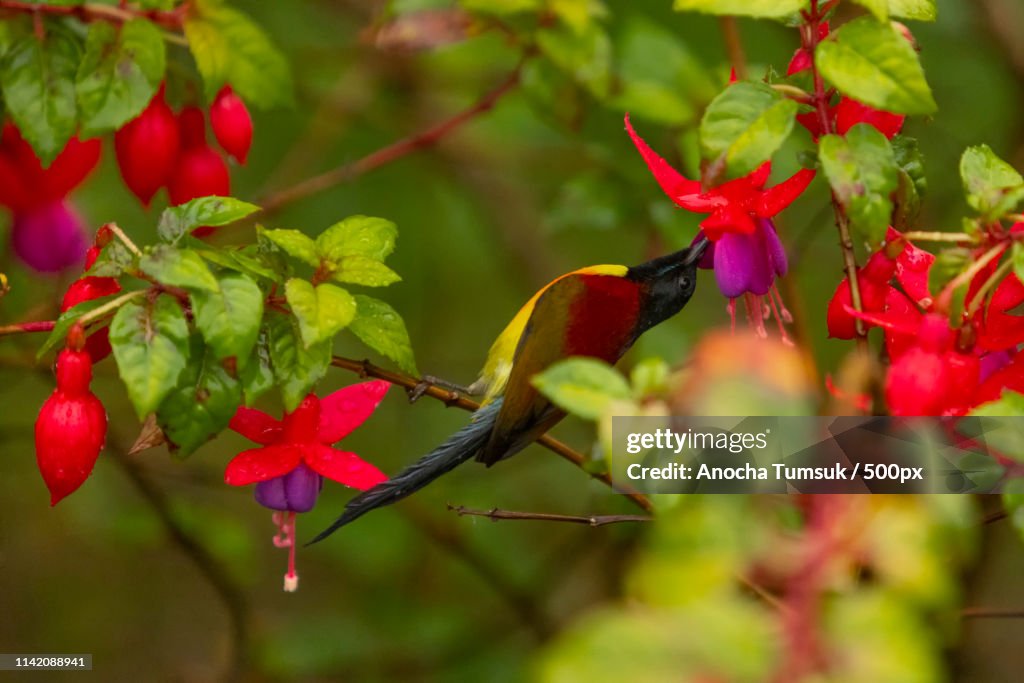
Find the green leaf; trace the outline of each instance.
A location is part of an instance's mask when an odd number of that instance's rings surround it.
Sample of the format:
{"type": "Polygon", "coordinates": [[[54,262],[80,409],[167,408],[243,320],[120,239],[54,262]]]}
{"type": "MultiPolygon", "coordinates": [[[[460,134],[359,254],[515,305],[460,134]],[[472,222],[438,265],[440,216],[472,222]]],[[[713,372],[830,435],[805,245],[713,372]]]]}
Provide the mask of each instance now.
{"type": "Polygon", "coordinates": [[[996,218],[1013,210],[1024,197],[1024,179],[1019,172],[1008,163],[997,156],[987,144],[967,148],[961,158],[960,165],[960,173],[969,205],[987,217],[996,218]]]}
{"type": "Polygon", "coordinates": [[[325,375],[331,359],[331,343],[325,342],[305,348],[301,342],[300,333],[291,317],[279,314],[273,314],[267,319],[270,338],[270,354],[275,379],[281,390],[285,411],[293,411],[320,378],[325,375]]]}
{"type": "Polygon", "coordinates": [[[677,11],[692,11],[718,15],[733,15],[766,18],[780,18],[793,14],[807,6],[807,0],[674,0],[673,8],[677,11]]]}
{"type": "Polygon", "coordinates": [[[115,238],[110,241],[100,251],[92,266],[86,271],[85,275],[103,277],[119,277],[134,263],[135,257],[120,240],[115,238]]]}
{"type": "Polygon", "coordinates": [[[1014,242],[1011,251],[1011,260],[1014,273],[1021,282],[1024,282],[1024,245],[1020,242],[1014,242]]]}
{"type": "Polygon", "coordinates": [[[77,111],[74,83],[81,52],[78,43],[51,25],[43,42],[32,35],[27,35],[16,43],[5,55],[0,72],[3,96],[8,112],[25,138],[33,148],[44,166],[49,166],[74,134],[77,126],[77,111]]]}
{"type": "Polygon", "coordinates": [[[459,4],[465,9],[472,12],[490,14],[498,16],[505,16],[518,13],[534,11],[542,8],[543,4],[542,0],[459,0],[459,4]]]}
{"type": "Polygon", "coordinates": [[[893,16],[907,19],[925,21],[935,21],[937,17],[937,9],[935,0],[888,0],[889,13],[893,16]]]}
{"type": "Polygon", "coordinates": [[[183,288],[190,292],[199,291],[217,292],[218,288],[217,280],[201,257],[192,249],[180,249],[167,245],[157,245],[152,251],[143,255],[138,265],[142,271],[162,284],[183,288]]]}
{"type": "Polygon", "coordinates": [[[403,370],[414,375],[419,375],[407,329],[401,316],[388,304],[373,297],[358,294],[354,296],[357,306],[357,312],[348,329],[365,344],[393,361],[403,370]]]}
{"type": "Polygon", "coordinates": [[[319,235],[316,241],[316,249],[321,259],[335,265],[347,256],[360,256],[382,262],[394,251],[397,237],[397,228],[393,222],[380,218],[357,215],[347,218],[333,225],[319,235]]]}
{"type": "Polygon", "coordinates": [[[983,441],[985,445],[1017,461],[1024,461],[1024,420],[1021,419],[1024,414],[1024,394],[1005,389],[999,399],[979,406],[970,411],[969,416],[989,418],[985,424],[984,437],[983,441]]]}
{"type": "Polygon", "coordinates": [[[192,336],[190,355],[196,360],[189,364],[181,374],[178,384],[161,403],[157,413],[157,421],[170,443],[170,449],[179,457],[186,457],[227,427],[242,400],[241,386],[238,380],[231,376],[203,344],[198,334],[192,336]]]}
{"type": "Polygon", "coordinates": [[[335,281],[373,287],[386,286],[401,281],[401,277],[381,262],[362,256],[350,256],[342,259],[337,266],[337,270],[333,270],[331,276],[335,281]]]}
{"type": "Polygon", "coordinates": [[[875,246],[883,241],[893,210],[891,195],[898,187],[898,170],[893,150],[884,135],[868,124],[857,124],[847,132],[846,136],[831,135],[823,136],[819,142],[819,152],[822,166],[836,195],[850,219],[851,226],[865,242],[875,246]]]}
{"type": "Polygon", "coordinates": [[[317,244],[308,236],[298,230],[288,229],[261,229],[259,234],[267,239],[293,257],[315,267],[320,266],[320,259],[317,244]]]}
{"type": "Polygon", "coordinates": [[[266,325],[260,328],[256,343],[251,357],[239,373],[246,406],[250,406],[262,395],[271,389],[274,385],[274,376],[271,359],[270,346],[270,332],[266,325]]]}
{"type": "Polygon", "coordinates": [[[246,14],[223,4],[222,0],[196,0],[184,23],[184,31],[191,51],[203,80],[206,97],[212,100],[221,87],[228,83],[246,101],[260,108],[291,104],[293,97],[291,76],[288,64],[284,56],[271,42],[264,31],[246,14]]]}
{"type": "Polygon", "coordinates": [[[600,418],[613,400],[630,400],[632,392],[625,378],[607,363],[588,357],[575,357],[557,362],[532,378],[531,382],[540,392],[560,408],[585,419],[595,420],[600,418]]]}
{"type": "Polygon", "coordinates": [[[669,388],[669,378],[671,370],[668,364],[661,358],[647,358],[636,364],[630,373],[630,381],[633,397],[637,399],[642,399],[649,396],[656,396],[666,393],[669,388]]]}
{"type": "Polygon", "coordinates": [[[245,367],[258,336],[263,313],[263,293],[255,282],[243,274],[229,274],[218,280],[218,288],[215,292],[197,291],[191,295],[195,323],[210,349],[218,359],[234,357],[240,370],[245,367]]]}
{"type": "Polygon", "coordinates": [[[161,295],[154,300],[133,300],[124,305],[113,318],[110,327],[110,339],[120,375],[140,419],[153,412],[174,388],[189,359],[189,336],[186,318],[177,300],[168,295],[161,295]]]}
{"type": "Polygon", "coordinates": [[[606,98],[611,88],[612,76],[612,48],[610,39],[604,29],[598,24],[593,23],[580,33],[563,25],[541,29],[536,34],[537,44],[543,54],[558,68],[569,75],[598,99],[606,98]]]}
{"type": "Polygon", "coordinates": [[[877,20],[882,21],[888,21],[889,15],[889,0],[853,0],[858,4],[864,7],[874,15],[877,20]]]}
{"type": "Polygon", "coordinates": [[[887,23],[881,23],[869,17],[863,17],[843,25],[816,48],[815,61],[823,76],[836,86],[840,92],[873,107],[891,112],[912,115],[930,114],[936,111],[937,107],[916,52],[900,31],[887,23]]]}
{"type": "Polygon", "coordinates": [[[713,161],[724,155],[728,177],[735,178],[748,174],[770,158],[779,148],[792,131],[798,107],[796,102],[786,98],[764,83],[740,82],[729,87],[711,102],[704,114],[700,127],[701,144],[706,158],[713,161]]]}
{"type": "Polygon", "coordinates": [[[265,264],[260,258],[255,245],[250,245],[240,248],[228,246],[215,249],[206,246],[193,248],[202,258],[216,265],[257,278],[263,278],[278,282],[282,281],[283,277],[265,264]]]}
{"type": "Polygon", "coordinates": [[[153,97],[163,79],[166,66],[164,42],[159,29],[151,22],[139,19],[126,22],[119,30],[107,22],[93,22],[90,26],[85,46],[85,53],[77,71],[76,80],[77,101],[82,121],[82,136],[89,137],[117,129],[140,114],[153,97]]]}
{"type": "Polygon", "coordinates": [[[122,295],[122,292],[112,295],[82,302],[62,313],[55,322],[54,327],[43,344],[37,352],[36,359],[42,358],[46,353],[64,342],[68,332],[74,323],[82,316],[108,303],[116,297],[122,295]]]}
{"type": "Polygon", "coordinates": [[[217,227],[235,222],[260,210],[259,206],[230,197],[208,196],[194,199],[182,205],[170,207],[161,214],[157,229],[158,236],[165,242],[175,243],[184,235],[201,226],[217,227]]]}
{"type": "Polygon", "coordinates": [[[898,190],[895,194],[895,209],[892,223],[895,228],[902,231],[912,226],[920,211],[922,200],[926,194],[928,185],[923,163],[923,156],[919,150],[917,140],[900,135],[894,138],[891,142],[899,172],[898,190]]]}
{"type": "Polygon", "coordinates": [[[350,324],[355,316],[357,308],[355,299],[345,289],[326,283],[320,284],[315,287],[308,281],[297,278],[290,278],[285,285],[286,298],[299,324],[304,344],[307,348],[316,344],[330,340],[336,334],[350,324]]]}

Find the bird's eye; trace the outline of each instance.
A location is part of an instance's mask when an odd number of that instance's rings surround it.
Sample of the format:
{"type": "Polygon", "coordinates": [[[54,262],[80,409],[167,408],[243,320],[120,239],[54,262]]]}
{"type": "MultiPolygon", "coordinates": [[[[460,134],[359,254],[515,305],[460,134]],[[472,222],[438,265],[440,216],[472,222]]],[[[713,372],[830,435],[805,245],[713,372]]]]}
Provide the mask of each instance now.
{"type": "Polygon", "coordinates": [[[689,289],[691,285],[691,279],[688,277],[683,277],[680,281],[680,287],[683,289],[689,289]]]}

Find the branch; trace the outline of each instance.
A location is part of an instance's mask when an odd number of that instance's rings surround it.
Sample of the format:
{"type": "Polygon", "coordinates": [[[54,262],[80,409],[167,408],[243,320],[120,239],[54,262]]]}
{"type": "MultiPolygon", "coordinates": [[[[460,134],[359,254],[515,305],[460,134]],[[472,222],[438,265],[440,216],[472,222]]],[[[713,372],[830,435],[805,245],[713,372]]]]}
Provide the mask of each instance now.
{"type": "Polygon", "coordinates": [[[747,62],[739,31],[738,23],[736,17],[729,15],[720,18],[720,24],[725,42],[729,59],[731,66],[739,80],[746,80],[748,73],[747,62]]]}
{"type": "Polygon", "coordinates": [[[965,619],[980,618],[1009,618],[1013,619],[1020,618],[1024,618],[1024,608],[996,608],[974,607],[969,607],[961,610],[961,617],[965,619]]]}
{"type": "Polygon", "coordinates": [[[24,333],[45,332],[52,331],[55,325],[55,321],[30,321],[26,322],[18,323],[0,326],[0,336],[4,336],[24,333]]]}
{"type": "Polygon", "coordinates": [[[166,494],[149,479],[135,461],[125,455],[123,449],[111,447],[109,451],[117,465],[122,469],[141,496],[152,509],[171,539],[199,571],[218,595],[226,608],[231,626],[231,651],[229,668],[224,680],[235,681],[241,678],[248,657],[249,643],[249,612],[243,592],[208,549],[181,524],[173,512],[171,503],[166,494]]]}
{"type": "Polygon", "coordinates": [[[27,13],[37,16],[48,14],[60,16],[73,16],[84,22],[99,21],[122,23],[137,19],[144,19],[170,30],[180,31],[190,6],[188,1],[173,10],[147,10],[97,3],[87,3],[79,5],[61,5],[12,0],[0,0],[0,11],[27,13]]]}
{"type": "Polygon", "coordinates": [[[508,76],[495,88],[470,107],[432,127],[379,149],[353,162],[342,165],[270,195],[261,202],[263,215],[275,213],[288,204],[308,197],[353,179],[411,153],[434,145],[447,135],[476,117],[491,110],[503,96],[519,85],[523,65],[532,54],[526,53],[508,76]]]}
{"type": "Polygon", "coordinates": [[[548,513],[524,512],[493,508],[489,510],[472,509],[461,505],[455,506],[449,503],[446,507],[460,516],[474,516],[485,517],[493,521],[506,520],[524,520],[558,522],[580,524],[596,527],[619,523],[636,522],[648,522],[653,521],[654,517],[646,515],[599,515],[579,516],[548,513]]]}
{"type": "MultiPolygon", "coordinates": [[[[616,488],[609,474],[605,472],[596,473],[586,470],[587,458],[562,442],[548,435],[536,439],[538,443],[583,470],[590,476],[602,482],[628,498],[647,513],[653,512],[653,507],[649,499],[642,494],[632,491],[622,491],[616,488]]],[[[382,369],[365,360],[359,361],[337,356],[333,356],[332,365],[355,373],[362,377],[374,377],[405,388],[408,393],[422,386],[421,381],[408,375],[382,369]]],[[[481,405],[457,392],[445,389],[430,384],[422,394],[440,401],[449,407],[456,407],[474,413],[481,405]]]]}

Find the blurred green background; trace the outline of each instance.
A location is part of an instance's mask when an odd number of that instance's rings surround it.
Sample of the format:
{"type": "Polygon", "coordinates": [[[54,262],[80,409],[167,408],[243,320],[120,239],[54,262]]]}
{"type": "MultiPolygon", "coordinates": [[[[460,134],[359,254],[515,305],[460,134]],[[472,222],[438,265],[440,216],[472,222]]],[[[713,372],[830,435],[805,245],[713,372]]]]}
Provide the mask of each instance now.
{"type": "MultiPolygon", "coordinates": [[[[272,546],[270,513],[253,502],[251,492],[222,485],[223,465],[248,442],[228,432],[181,464],[160,448],[138,455],[136,470],[156,490],[177,524],[223,569],[235,611],[170,536],[152,504],[108,453],[82,489],[52,510],[32,455],[35,412],[53,386],[49,368],[31,364],[38,338],[20,337],[0,342],[0,652],[93,652],[93,673],[37,674],[25,680],[214,681],[234,670],[252,681],[516,681],[543,675],[551,680],[692,680],[643,667],[651,652],[625,649],[637,666],[617,670],[614,649],[645,629],[722,658],[738,637],[751,642],[734,655],[755,673],[703,680],[760,680],[757,662],[774,657],[759,621],[745,613],[713,610],[671,623],[617,624],[589,641],[558,640],[558,634],[628,591],[636,601],[637,566],[663,555],[665,530],[650,543],[641,524],[599,528],[457,517],[444,504],[568,513],[630,512],[626,502],[537,446],[491,470],[466,465],[411,500],[374,514],[299,555],[300,591],[280,592],[285,554],[272,546]]],[[[691,122],[729,74],[720,26],[714,18],[672,12],[668,0],[607,1],[612,70],[624,82],[653,84],[647,100],[594,98],[584,89],[533,66],[497,107],[430,148],[295,204],[267,220],[268,225],[318,232],[342,217],[358,213],[385,217],[399,224],[399,247],[389,264],[405,279],[381,294],[405,316],[421,371],[465,383],[473,381],[491,341],[530,294],[557,274],[592,263],[637,262],[689,242],[699,218],[671,208],[623,133],[622,113],[633,104],[635,125],[653,146],[680,163],[691,122]]],[[[266,2],[235,3],[255,17],[289,56],[296,82],[296,108],[255,114],[256,138],[248,167],[233,167],[234,195],[253,201],[445,119],[496,86],[517,63],[519,49],[501,31],[489,30],[453,44],[417,51],[374,30],[396,16],[452,3],[430,0],[266,2]]],[[[964,146],[985,142],[1020,168],[1024,160],[1024,58],[1021,53],[1022,9],[1015,0],[940,0],[938,23],[912,26],[941,112],[932,120],[911,120],[906,132],[920,139],[930,187],[921,229],[955,229],[966,210],[955,167],[964,146]]],[[[824,306],[839,280],[841,264],[824,185],[819,179],[779,223],[795,269],[786,295],[822,372],[833,372],[849,345],[825,339],[824,306]]],[[[1024,625],[1011,619],[958,622],[941,622],[936,674],[921,668],[919,680],[1012,681],[1024,667],[1024,625]]],[[[427,398],[412,406],[394,388],[377,414],[345,444],[389,473],[430,449],[468,417],[427,398]]],[[[1001,521],[969,534],[981,549],[970,566],[941,565],[957,584],[942,600],[1004,607],[1024,604],[1024,552],[1010,525],[1001,521]]],[[[695,299],[682,315],[644,336],[623,366],[652,355],[680,363],[703,332],[729,323],[724,301],[706,272],[695,299]]],[[[114,219],[141,243],[152,242],[158,206],[146,214],[121,184],[109,143],[100,169],[73,198],[94,227],[114,219]]],[[[666,521],[713,537],[754,535],[764,502],[737,497],[679,508],[666,521]]],[[[4,250],[0,263],[13,288],[0,302],[2,321],[52,318],[66,281],[31,276],[4,250]]],[[[797,44],[795,32],[773,22],[739,22],[753,76],[784,68],[797,44]]],[[[108,441],[124,449],[139,429],[110,360],[97,367],[94,388],[112,416],[108,441]]],[[[692,546],[676,544],[661,581],[700,595],[712,580],[690,572],[688,548],[711,552],[691,538],[692,546]]],[[[316,509],[299,520],[299,538],[309,538],[336,516],[351,493],[328,483],[316,509]]],[[[594,440],[593,426],[568,419],[555,433],[584,452],[594,440]]],[[[801,130],[777,159],[775,178],[788,176],[807,137],[801,130]]],[[[321,394],[357,380],[334,369],[320,386],[321,394]]],[[[971,505],[944,514],[961,526],[974,519],[971,505]]],[[[920,513],[919,534],[947,518],[920,513]]],[[[336,351],[360,359],[367,353],[354,341],[336,351]]],[[[854,639],[874,632],[870,609],[854,639]]],[[[945,558],[943,547],[921,547],[921,557],[945,558]]],[[[894,634],[890,646],[903,653],[913,649],[894,634]]],[[[270,398],[261,407],[280,414],[270,398]]]]}

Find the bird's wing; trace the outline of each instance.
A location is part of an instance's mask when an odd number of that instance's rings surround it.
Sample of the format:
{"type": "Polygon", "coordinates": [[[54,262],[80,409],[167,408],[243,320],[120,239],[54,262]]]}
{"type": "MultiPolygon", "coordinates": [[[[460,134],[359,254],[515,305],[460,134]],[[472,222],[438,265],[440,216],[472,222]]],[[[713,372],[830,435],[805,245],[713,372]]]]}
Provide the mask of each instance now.
{"type": "Polygon", "coordinates": [[[480,461],[490,464],[516,453],[544,433],[565,415],[532,387],[531,379],[556,361],[572,356],[591,356],[615,363],[633,342],[633,333],[641,302],[641,292],[638,284],[616,274],[607,274],[586,269],[563,276],[540,293],[518,340],[504,392],[504,400],[489,441],[478,457],[480,461]]]}

